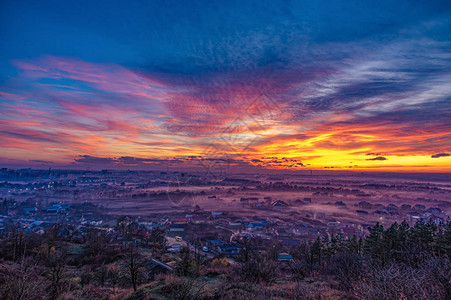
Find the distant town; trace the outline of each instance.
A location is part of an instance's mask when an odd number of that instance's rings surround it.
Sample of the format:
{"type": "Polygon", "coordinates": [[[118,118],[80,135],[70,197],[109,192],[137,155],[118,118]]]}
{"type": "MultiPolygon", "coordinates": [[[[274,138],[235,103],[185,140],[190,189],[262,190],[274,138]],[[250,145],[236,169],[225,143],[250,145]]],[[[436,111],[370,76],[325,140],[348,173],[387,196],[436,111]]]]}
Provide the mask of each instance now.
{"type": "MultiPolygon", "coordinates": [[[[92,227],[104,230],[117,239],[122,238],[116,229],[117,218],[125,216],[139,225],[136,240],[140,243],[140,236],[155,228],[166,229],[169,236],[184,236],[187,240],[200,239],[205,242],[220,239],[227,243],[237,239],[259,238],[270,241],[277,240],[288,246],[295,246],[303,240],[311,240],[333,234],[362,237],[368,232],[367,228],[379,223],[388,225],[405,220],[411,224],[418,220],[431,221],[437,224],[445,222],[449,215],[450,203],[444,200],[451,192],[451,185],[444,183],[429,184],[409,181],[387,185],[383,182],[363,183],[341,177],[336,179],[325,176],[294,178],[290,176],[267,176],[258,178],[241,175],[212,180],[195,175],[176,172],[114,171],[109,170],[97,171],[2,169],[0,173],[1,208],[0,230],[4,231],[6,224],[16,224],[24,230],[42,234],[53,223],[73,226],[72,239],[78,240],[83,238],[83,228],[92,227]],[[409,192],[415,192],[416,198],[410,197],[409,192]],[[420,192],[425,197],[417,197],[420,192]]],[[[222,252],[224,247],[216,245],[209,250],[222,252]]]]}
{"type": "MultiPolygon", "coordinates": [[[[224,295],[219,285],[234,285],[241,280],[255,284],[273,284],[271,290],[254,287],[263,298],[282,293],[284,299],[306,294],[305,299],[312,299],[326,290],[337,299],[374,292],[360,277],[375,271],[358,270],[338,276],[334,268],[349,272],[364,265],[371,269],[374,263],[384,265],[390,261],[407,260],[410,264],[419,255],[449,255],[451,183],[440,175],[434,178],[401,174],[298,175],[232,174],[221,178],[178,172],[100,170],[102,171],[11,169],[0,169],[0,237],[2,244],[0,251],[5,262],[2,266],[9,272],[2,271],[0,289],[5,296],[19,289],[14,278],[25,278],[34,269],[33,278],[47,283],[45,291],[51,299],[69,295],[85,299],[134,299],[138,293],[172,299],[190,299],[220,297],[224,295]],[[178,282],[175,288],[168,289],[168,280],[178,282]],[[415,254],[404,252],[424,244],[415,254]],[[325,285],[323,290],[310,287],[320,282],[325,285]],[[40,263],[33,262],[30,257],[39,258],[40,263]],[[409,238],[400,240],[404,231],[409,238]],[[85,297],[88,289],[94,296],[85,297]],[[290,289],[283,288],[284,284],[290,284],[290,289]],[[388,243],[388,248],[379,248],[388,243]]],[[[244,286],[226,295],[230,298],[241,297],[246,300],[250,296],[244,286]]],[[[437,288],[437,295],[443,296],[443,289],[437,288]]]]}

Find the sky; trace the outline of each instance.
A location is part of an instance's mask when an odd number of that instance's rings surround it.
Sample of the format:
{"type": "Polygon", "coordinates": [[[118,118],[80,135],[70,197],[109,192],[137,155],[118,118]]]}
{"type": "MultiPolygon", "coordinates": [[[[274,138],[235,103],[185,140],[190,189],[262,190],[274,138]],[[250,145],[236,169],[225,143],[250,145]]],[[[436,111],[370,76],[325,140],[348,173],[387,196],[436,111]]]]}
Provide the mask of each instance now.
{"type": "Polygon", "coordinates": [[[199,168],[209,171],[227,169],[238,171],[288,170],[295,171],[334,169],[345,170],[426,172],[451,172],[451,1],[213,1],[83,1],[19,1],[1,0],[0,8],[0,166],[9,167],[94,168],[192,170],[199,168]]]}

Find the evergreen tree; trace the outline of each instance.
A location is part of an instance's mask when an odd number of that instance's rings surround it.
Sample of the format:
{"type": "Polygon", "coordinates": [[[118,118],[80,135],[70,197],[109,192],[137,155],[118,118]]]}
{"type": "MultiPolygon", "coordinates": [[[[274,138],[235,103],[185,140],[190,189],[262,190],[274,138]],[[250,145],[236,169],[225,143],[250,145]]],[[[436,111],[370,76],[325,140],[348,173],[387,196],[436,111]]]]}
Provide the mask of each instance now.
{"type": "Polygon", "coordinates": [[[363,247],[364,253],[370,257],[375,263],[385,263],[384,258],[382,254],[382,249],[381,244],[382,238],[384,231],[383,226],[378,223],[373,227],[368,228],[368,229],[370,233],[365,239],[363,247]]]}

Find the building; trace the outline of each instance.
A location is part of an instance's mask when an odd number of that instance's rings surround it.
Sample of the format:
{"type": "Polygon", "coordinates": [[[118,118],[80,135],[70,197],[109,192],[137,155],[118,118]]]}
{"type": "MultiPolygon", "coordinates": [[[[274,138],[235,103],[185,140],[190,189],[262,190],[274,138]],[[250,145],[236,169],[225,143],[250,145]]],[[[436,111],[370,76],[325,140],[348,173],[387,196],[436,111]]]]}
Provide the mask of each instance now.
{"type": "Polygon", "coordinates": [[[293,259],[292,255],[291,255],[287,253],[279,253],[278,256],[278,260],[282,262],[287,262],[293,260],[293,259]]]}
{"type": "Polygon", "coordinates": [[[273,202],[272,201],[271,205],[273,208],[273,209],[277,210],[281,210],[287,208],[289,205],[285,202],[281,200],[277,200],[273,202]]]}
{"type": "Polygon", "coordinates": [[[206,242],[206,246],[209,247],[213,248],[218,246],[221,245],[225,244],[225,241],[224,241],[220,239],[217,239],[213,240],[207,240],[206,242]]]}
{"type": "Polygon", "coordinates": [[[218,253],[226,255],[238,255],[241,247],[236,243],[223,243],[225,244],[218,245],[216,248],[218,253]]]}
{"type": "Polygon", "coordinates": [[[170,225],[169,226],[169,231],[172,232],[184,232],[185,228],[185,224],[172,224],[170,225]]]}

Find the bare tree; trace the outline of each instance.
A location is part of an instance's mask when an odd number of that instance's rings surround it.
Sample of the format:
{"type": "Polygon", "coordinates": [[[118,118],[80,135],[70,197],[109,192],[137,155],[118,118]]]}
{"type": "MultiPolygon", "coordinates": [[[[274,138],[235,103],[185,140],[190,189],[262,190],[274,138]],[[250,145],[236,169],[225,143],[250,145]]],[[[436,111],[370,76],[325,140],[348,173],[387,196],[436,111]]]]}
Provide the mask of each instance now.
{"type": "Polygon", "coordinates": [[[25,300],[41,299],[44,294],[45,281],[39,274],[41,271],[36,262],[30,258],[22,258],[21,263],[12,263],[8,264],[4,263],[0,265],[0,299],[25,300]]]}
{"type": "Polygon", "coordinates": [[[66,254],[63,252],[58,252],[50,257],[47,262],[47,270],[46,274],[48,279],[50,280],[50,284],[48,288],[51,299],[57,299],[63,292],[66,287],[67,289],[67,284],[69,276],[67,268],[67,263],[66,254]]]}
{"type": "Polygon", "coordinates": [[[130,245],[128,249],[127,254],[123,261],[123,266],[125,270],[126,275],[130,281],[131,284],[135,292],[137,289],[137,287],[140,276],[142,276],[143,272],[143,268],[145,263],[144,259],[139,250],[136,246],[130,245]]]}

